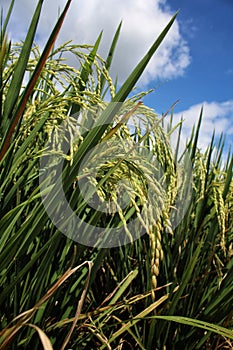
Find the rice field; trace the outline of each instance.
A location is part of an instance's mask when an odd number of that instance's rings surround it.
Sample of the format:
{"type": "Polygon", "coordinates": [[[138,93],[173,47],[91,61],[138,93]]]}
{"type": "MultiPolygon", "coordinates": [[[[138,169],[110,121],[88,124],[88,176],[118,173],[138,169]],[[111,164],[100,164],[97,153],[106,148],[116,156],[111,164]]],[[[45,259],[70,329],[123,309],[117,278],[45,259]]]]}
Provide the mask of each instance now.
{"type": "Polygon", "coordinates": [[[148,63],[167,34],[177,15],[173,17],[130,75],[120,87],[112,80],[109,71],[120,33],[121,25],[117,28],[106,61],[97,54],[102,35],[98,36],[95,45],[79,45],[69,42],[58,47],[54,44],[71,1],[67,2],[42,52],[34,43],[34,39],[43,1],[39,1],[24,43],[11,43],[7,36],[9,21],[14,3],[12,0],[1,26],[0,59],[0,310],[0,349],[159,349],[233,349],[233,176],[233,153],[225,148],[223,137],[217,140],[214,136],[206,150],[200,149],[198,142],[202,119],[202,110],[198,122],[183,149],[181,145],[182,122],[174,126],[172,117],[175,104],[162,116],[144,104],[143,99],[150,91],[132,95],[133,89],[148,63]],[[78,68],[71,67],[66,59],[68,53],[73,55],[79,63],[78,68]],[[171,145],[177,133],[175,147],[171,145]]]}

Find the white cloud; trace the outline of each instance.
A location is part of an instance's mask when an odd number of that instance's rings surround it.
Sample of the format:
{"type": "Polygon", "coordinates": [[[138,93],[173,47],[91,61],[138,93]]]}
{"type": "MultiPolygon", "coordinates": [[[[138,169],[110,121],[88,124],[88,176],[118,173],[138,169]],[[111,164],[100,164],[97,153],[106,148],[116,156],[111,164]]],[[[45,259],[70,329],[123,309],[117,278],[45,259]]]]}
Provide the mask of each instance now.
{"type": "Polygon", "coordinates": [[[207,102],[205,101],[192,106],[186,110],[174,114],[174,121],[177,122],[183,117],[184,121],[184,138],[186,135],[190,135],[193,125],[198,125],[197,124],[202,106],[203,106],[203,116],[200,134],[199,143],[199,147],[206,149],[210,142],[214,130],[217,137],[222,133],[226,136],[227,143],[232,145],[233,135],[233,100],[230,100],[222,102],[207,102]]]}
{"type": "MultiPolygon", "coordinates": [[[[112,76],[118,74],[120,83],[124,80],[142,57],[169,21],[173,14],[167,5],[166,0],[95,0],[77,1],[73,0],[61,32],[59,38],[59,43],[72,39],[76,43],[81,44],[85,43],[89,44],[93,44],[102,29],[104,32],[100,54],[106,55],[119,22],[123,20],[122,30],[115,57],[112,70],[112,76]]],[[[190,61],[189,49],[180,32],[179,22],[176,20],[160,48],[150,63],[140,82],[146,84],[150,81],[155,79],[162,78],[170,79],[183,74],[190,61]]],[[[14,13],[11,24],[13,38],[17,37],[23,39],[27,29],[27,24],[34,9],[37,3],[37,0],[16,0],[15,5],[14,13]]],[[[51,0],[44,1],[43,15],[40,21],[39,33],[38,37],[41,43],[47,37],[58,15],[58,7],[63,8],[66,2],[65,0],[59,0],[55,2],[51,0]]],[[[2,0],[2,4],[5,8],[9,0],[2,0]]]]}

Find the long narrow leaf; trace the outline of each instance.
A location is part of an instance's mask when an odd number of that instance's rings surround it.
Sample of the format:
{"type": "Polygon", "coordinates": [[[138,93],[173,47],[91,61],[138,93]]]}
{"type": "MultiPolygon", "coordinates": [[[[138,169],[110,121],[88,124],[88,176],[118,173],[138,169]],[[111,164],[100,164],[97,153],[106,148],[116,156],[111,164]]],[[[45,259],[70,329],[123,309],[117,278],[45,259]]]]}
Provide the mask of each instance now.
{"type": "MultiPolygon", "coordinates": [[[[106,61],[105,66],[108,71],[110,70],[116,47],[119,37],[121,29],[122,23],[122,21],[121,21],[117,29],[115,34],[111,45],[109,51],[106,61]]],[[[100,91],[102,94],[106,81],[106,79],[103,73],[102,74],[100,80],[100,91]]],[[[103,95],[105,95],[104,93],[103,95]]]]}
{"type": "Polygon", "coordinates": [[[15,1],[16,0],[11,0],[11,2],[8,10],[7,15],[5,19],[1,34],[1,38],[3,39],[5,37],[6,33],[6,31],[9,21],[13,8],[15,1]]]}
{"type": "Polygon", "coordinates": [[[79,150],[76,155],[74,162],[74,166],[70,178],[66,180],[69,187],[77,173],[79,166],[80,162],[86,153],[93,147],[98,143],[106,129],[107,125],[111,123],[113,118],[120,108],[122,101],[123,103],[131,91],[142,74],[153,55],[162,42],[171,27],[177,16],[177,12],[169,22],[165,28],[154,43],[146,54],[133,71],[115,96],[112,101],[104,111],[98,120],[98,127],[92,129],[85,138],[80,146],[79,150]]]}
{"type": "MultiPolygon", "coordinates": [[[[95,59],[99,45],[101,41],[102,36],[102,32],[101,32],[97,39],[95,44],[92,50],[88,56],[82,68],[79,81],[78,84],[78,86],[80,93],[84,90],[90,74],[91,74],[92,68],[93,63],[95,59]]],[[[72,115],[79,112],[80,108],[81,107],[77,104],[73,103],[72,106],[71,110],[70,115],[72,115]]]]}
{"type": "Polygon", "coordinates": [[[4,104],[4,110],[3,114],[4,118],[4,123],[6,123],[12,119],[12,114],[16,104],[18,97],[20,93],[22,83],[26,70],[30,54],[38,23],[41,11],[43,0],[39,0],[26,37],[17,63],[12,77],[11,83],[8,90],[4,104]]]}
{"type": "MultiPolygon", "coordinates": [[[[29,98],[33,91],[34,87],[41,72],[45,64],[51,50],[54,44],[63,22],[72,0],[68,0],[66,5],[53,30],[43,52],[30,80],[27,86],[24,91],[23,95],[20,101],[15,114],[5,138],[3,144],[0,154],[0,160],[2,159],[9,145],[11,138],[16,126],[20,119],[25,108],[27,102],[29,98]]],[[[19,82],[18,78],[20,77],[16,76],[15,81],[16,86],[19,82]]],[[[12,101],[10,99],[10,105],[12,105],[12,101]]],[[[38,13],[37,16],[39,17],[40,12],[38,13]]],[[[26,54],[30,55],[30,51],[26,54]]],[[[24,63],[24,71],[25,69],[25,61],[24,63]]],[[[25,41],[27,43],[27,37],[25,41]]],[[[6,117],[10,113],[6,114],[6,117]]],[[[23,77],[22,71],[21,74],[23,77]]]]}

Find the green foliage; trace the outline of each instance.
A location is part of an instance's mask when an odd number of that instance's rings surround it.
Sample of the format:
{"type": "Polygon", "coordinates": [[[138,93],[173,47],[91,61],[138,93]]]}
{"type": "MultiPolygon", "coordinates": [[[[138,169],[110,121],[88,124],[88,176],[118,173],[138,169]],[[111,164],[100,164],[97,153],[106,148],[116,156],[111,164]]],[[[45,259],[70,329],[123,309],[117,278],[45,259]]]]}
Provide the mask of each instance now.
{"type": "MultiPolygon", "coordinates": [[[[0,349],[41,349],[41,343],[44,349],[105,349],[129,348],[144,349],[207,349],[232,348],[233,330],[232,298],[233,262],[233,204],[232,199],[233,187],[232,174],[233,158],[230,152],[226,162],[222,164],[224,143],[221,138],[214,154],[215,138],[204,153],[197,148],[202,115],[181,157],[178,137],[175,159],[192,159],[192,178],[188,168],[181,168],[187,175],[182,184],[178,184],[178,166],[169,147],[169,137],[173,137],[172,116],[169,130],[165,132],[162,123],[165,117],[159,119],[154,112],[141,103],[144,93],[128,98],[134,86],[175,20],[176,14],[123,85],[117,91],[108,73],[119,35],[121,25],[117,28],[106,62],[97,54],[101,33],[93,47],[86,45],[80,46],[67,43],[55,49],[54,43],[71,1],[68,1],[42,53],[33,43],[43,1],[39,1],[23,44],[10,44],[6,32],[14,1],[12,1],[1,31],[0,54],[0,211],[0,318],[1,328],[0,349]],[[71,206],[82,219],[94,227],[78,234],[91,239],[95,227],[117,228],[123,230],[127,244],[110,249],[84,246],[63,235],[53,224],[44,207],[41,197],[48,195],[50,212],[55,215],[59,201],[58,185],[40,186],[40,160],[45,156],[52,160],[57,156],[64,160],[62,172],[64,192],[71,206]],[[78,189],[80,163],[95,145],[101,151],[96,155],[97,163],[90,162],[85,169],[91,181],[97,186],[99,199],[108,203],[109,214],[90,208],[78,189]],[[183,197],[189,198],[190,204],[182,221],[172,230],[172,225],[177,219],[176,206],[179,192],[189,191],[185,184],[189,179],[192,191],[183,197]],[[122,184],[122,192],[127,194],[131,201],[121,210],[116,199],[121,179],[130,179],[134,191],[129,191],[127,182],[122,184]],[[136,218],[144,225],[146,234],[133,241],[133,231],[128,229],[128,223],[136,218]],[[102,154],[114,155],[116,149],[126,149],[128,158],[102,160],[102,154]],[[69,67],[64,59],[69,51],[79,62],[78,68],[69,67]],[[140,121],[129,128],[126,120],[138,117],[140,121]],[[147,198],[149,182],[154,194],[150,203],[147,198]],[[118,207],[118,215],[111,215],[112,207],[118,207]],[[107,93],[111,98],[112,104],[103,100],[107,93]],[[69,153],[63,152],[63,144],[68,144],[69,153]],[[152,164],[156,156],[161,167],[152,164]],[[48,144],[54,145],[52,152],[48,148],[48,144]],[[97,178],[91,175],[97,169],[97,178]],[[146,156],[149,149],[152,158],[146,156]],[[156,180],[151,174],[156,172],[156,180]]],[[[51,161],[46,169],[57,171],[51,161]]],[[[178,131],[182,132],[182,122],[178,131]]]]}

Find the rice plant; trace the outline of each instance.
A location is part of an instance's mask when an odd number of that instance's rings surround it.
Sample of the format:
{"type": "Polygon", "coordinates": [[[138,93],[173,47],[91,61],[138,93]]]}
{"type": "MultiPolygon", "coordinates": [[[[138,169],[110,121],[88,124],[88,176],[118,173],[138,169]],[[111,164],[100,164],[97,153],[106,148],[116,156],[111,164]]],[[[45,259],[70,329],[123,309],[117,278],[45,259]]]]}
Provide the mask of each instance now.
{"type": "Polygon", "coordinates": [[[101,33],[93,45],[75,45],[71,41],[57,48],[54,43],[71,1],[68,1],[55,26],[42,53],[33,43],[43,1],[39,0],[24,42],[19,44],[11,43],[7,37],[7,27],[14,3],[12,0],[1,29],[0,72],[1,87],[0,94],[0,179],[1,194],[0,243],[0,316],[1,328],[0,349],[53,349],[126,349],[130,348],[143,349],[215,349],[232,347],[232,279],[233,275],[232,252],[233,236],[232,171],[233,159],[231,151],[225,164],[221,163],[224,143],[221,139],[217,147],[218,151],[214,154],[215,138],[205,152],[197,148],[202,116],[180,157],[178,137],[175,156],[169,142],[174,130],[182,131],[182,123],[173,127],[171,118],[170,128],[166,131],[162,123],[168,115],[160,116],[141,102],[147,92],[132,96],[131,92],[150,59],[166,35],[175,19],[175,15],[121,87],[115,86],[109,74],[109,70],[120,32],[121,23],[116,31],[106,61],[98,55],[101,33]],[[76,56],[78,67],[70,67],[66,60],[68,53],[76,56]],[[110,96],[111,101],[106,101],[105,96],[110,96]]]}

